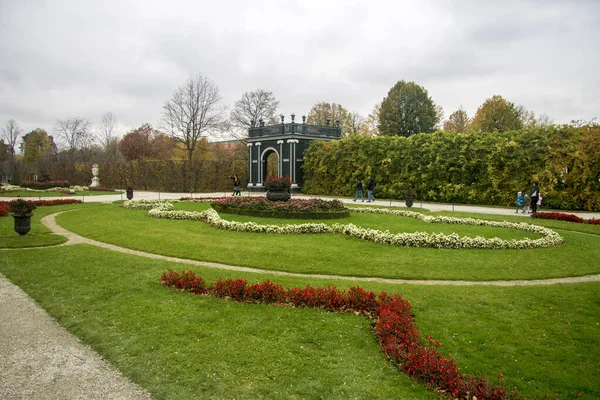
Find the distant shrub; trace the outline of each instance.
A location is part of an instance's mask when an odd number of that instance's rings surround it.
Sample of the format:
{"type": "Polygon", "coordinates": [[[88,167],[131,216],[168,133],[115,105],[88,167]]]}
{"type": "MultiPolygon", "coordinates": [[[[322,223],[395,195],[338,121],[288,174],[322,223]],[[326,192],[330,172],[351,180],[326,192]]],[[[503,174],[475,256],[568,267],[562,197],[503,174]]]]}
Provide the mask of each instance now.
{"type": "Polygon", "coordinates": [[[46,181],[42,182],[32,181],[25,181],[20,186],[38,190],[44,190],[56,187],[64,188],[68,188],[72,185],[67,181],[46,181]]]}

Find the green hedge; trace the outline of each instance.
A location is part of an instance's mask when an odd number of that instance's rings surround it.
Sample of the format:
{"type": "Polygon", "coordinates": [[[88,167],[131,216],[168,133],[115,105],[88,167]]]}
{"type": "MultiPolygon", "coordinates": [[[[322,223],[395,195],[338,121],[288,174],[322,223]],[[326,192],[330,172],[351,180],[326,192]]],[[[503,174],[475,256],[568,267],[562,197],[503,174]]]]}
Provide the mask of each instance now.
{"type": "Polygon", "coordinates": [[[427,201],[514,206],[518,190],[529,193],[533,181],[539,182],[540,191],[544,199],[542,207],[600,211],[600,126],[587,126],[581,127],[563,126],[497,133],[482,133],[460,134],[441,132],[414,135],[409,137],[368,137],[355,135],[338,141],[314,141],[304,154],[305,183],[303,193],[319,195],[354,196],[356,180],[361,177],[364,185],[370,174],[376,182],[374,197],[402,199],[407,188],[415,189],[417,199],[427,201]]]}

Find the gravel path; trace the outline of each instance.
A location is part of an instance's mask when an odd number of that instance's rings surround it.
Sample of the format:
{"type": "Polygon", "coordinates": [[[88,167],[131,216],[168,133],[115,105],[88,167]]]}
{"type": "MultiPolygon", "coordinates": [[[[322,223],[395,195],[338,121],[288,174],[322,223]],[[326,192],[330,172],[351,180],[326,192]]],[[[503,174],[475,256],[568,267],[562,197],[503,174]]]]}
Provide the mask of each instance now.
{"type": "MultiPolygon", "coordinates": [[[[58,324],[55,320],[25,293],[0,274],[0,355],[0,399],[14,400],[95,399],[113,399],[134,400],[151,398],[150,394],[124,377],[90,348],[82,343],[58,324]]],[[[54,232],[66,237],[68,241],[60,246],[84,243],[115,251],[177,263],[244,272],[257,272],[266,274],[329,279],[350,280],[361,282],[377,282],[397,284],[437,285],[470,286],[523,286],[591,282],[600,282],[600,275],[537,280],[487,281],[410,280],[292,273],[264,270],[175,258],[128,249],[82,237],[59,226],[55,219],[57,213],[42,218],[42,223],[54,232]]],[[[482,213],[508,213],[504,210],[481,209],[482,213]]]]}
{"type": "Polygon", "coordinates": [[[151,398],[150,394],[134,384],[118,372],[89,347],[79,341],[62,327],[45,311],[17,286],[9,282],[4,275],[0,274],[0,367],[0,398],[6,400],[40,400],[59,399],[63,400],[86,399],[134,400],[151,398]]]}

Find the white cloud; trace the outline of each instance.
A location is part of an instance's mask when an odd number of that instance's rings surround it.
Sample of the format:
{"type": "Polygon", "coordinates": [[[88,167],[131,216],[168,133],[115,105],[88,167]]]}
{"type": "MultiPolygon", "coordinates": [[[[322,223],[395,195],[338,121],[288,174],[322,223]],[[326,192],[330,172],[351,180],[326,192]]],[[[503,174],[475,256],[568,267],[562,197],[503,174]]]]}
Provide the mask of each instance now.
{"type": "Polygon", "coordinates": [[[110,109],[127,129],[146,122],[157,123],[162,105],[190,75],[200,73],[217,83],[227,105],[232,105],[244,92],[260,88],[272,91],[280,102],[280,111],[287,115],[307,113],[313,104],[321,101],[336,102],[367,115],[398,80],[414,81],[427,89],[435,102],[442,105],[448,115],[462,105],[471,116],[486,98],[498,94],[539,114],[545,113],[559,123],[596,117],[600,108],[598,71],[600,67],[600,54],[594,49],[600,36],[600,5],[592,1],[490,1],[339,1],[237,1],[233,0],[181,1],[68,1],[54,2],[5,0],[0,3],[0,124],[13,117],[25,131],[40,127],[51,130],[56,120],[78,116],[98,121],[103,113],[110,109]]]}

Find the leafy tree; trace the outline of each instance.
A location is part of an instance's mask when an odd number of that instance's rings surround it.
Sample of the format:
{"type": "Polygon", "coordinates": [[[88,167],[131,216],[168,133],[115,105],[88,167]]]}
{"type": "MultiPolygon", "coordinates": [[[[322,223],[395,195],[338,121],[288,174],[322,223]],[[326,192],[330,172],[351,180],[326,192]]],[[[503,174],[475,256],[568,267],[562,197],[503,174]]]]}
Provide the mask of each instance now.
{"type": "Polygon", "coordinates": [[[119,143],[118,148],[122,155],[128,160],[153,159],[168,159],[172,156],[173,139],[155,129],[151,125],[146,123],[140,127],[132,130],[125,135],[119,143]]]}
{"type": "Polygon", "coordinates": [[[186,149],[188,160],[192,160],[197,143],[202,136],[223,128],[225,108],[222,104],[222,99],[220,95],[218,86],[201,75],[191,75],[186,82],[176,90],[171,99],[164,103],[161,119],[161,126],[173,138],[184,145],[186,149]]]}
{"type": "Polygon", "coordinates": [[[378,128],[379,122],[379,116],[381,108],[381,103],[377,103],[374,107],[372,111],[367,117],[363,125],[362,125],[360,133],[365,136],[378,136],[380,133],[378,128]]]}
{"type": "Polygon", "coordinates": [[[0,162],[4,162],[10,159],[11,155],[10,147],[6,144],[5,144],[3,139],[0,139],[0,162]]]}
{"type": "Polygon", "coordinates": [[[448,132],[461,133],[463,134],[468,132],[470,129],[471,120],[468,116],[465,110],[461,108],[451,114],[446,122],[444,123],[443,130],[448,132]]]}
{"type": "Polygon", "coordinates": [[[434,131],[436,126],[440,120],[440,111],[428,94],[427,90],[413,82],[407,82],[402,80],[392,87],[382,102],[379,117],[379,122],[378,129],[382,135],[395,136],[408,136],[419,133],[430,133],[434,131]]]}
{"type": "Polygon", "coordinates": [[[49,135],[44,129],[36,128],[22,137],[21,146],[21,150],[23,153],[23,162],[29,165],[36,172],[47,167],[52,158],[56,153],[57,149],[53,137],[49,135]]]}
{"type": "Polygon", "coordinates": [[[277,119],[276,114],[279,103],[274,97],[273,92],[258,89],[254,91],[243,93],[241,99],[235,102],[234,107],[230,116],[230,121],[233,127],[243,130],[244,134],[239,136],[245,137],[247,130],[253,123],[257,125],[261,119],[267,123],[277,123],[277,119]]]}
{"type": "Polygon", "coordinates": [[[471,130],[478,132],[503,132],[511,130],[518,130],[523,128],[523,118],[525,117],[522,110],[520,111],[513,103],[509,102],[499,95],[494,95],[493,97],[486,100],[478,109],[472,121],[471,130]]]}
{"type": "Polygon", "coordinates": [[[328,120],[332,127],[339,120],[342,133],[342,136],[349,136],[354,131],[351,114],[342,106],[339,104],[333,103],[321,102],[313,105],[307,116],[307,123],[315,125],[326,125],[328,120]]]}
{"type": "Polygon", "coordinates": [[[349,117],[351,126],[351,134],[360,134],[365,130],[364,126],[367,122],[367,118],[366,118],[361,114],[355,111],[350,113],[349,117]]]}

